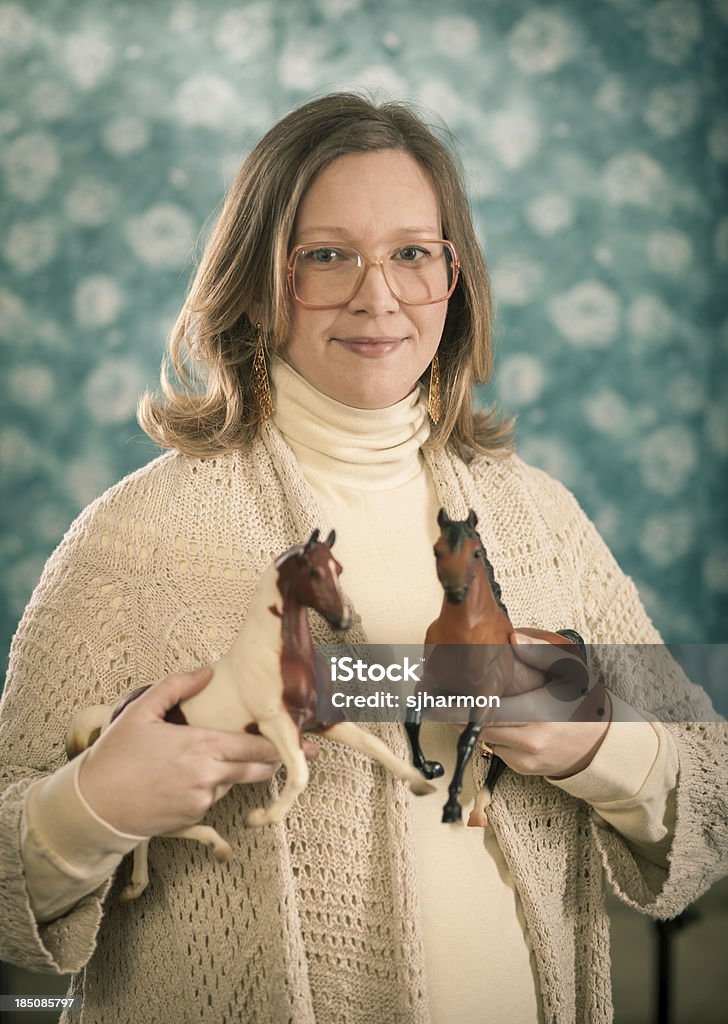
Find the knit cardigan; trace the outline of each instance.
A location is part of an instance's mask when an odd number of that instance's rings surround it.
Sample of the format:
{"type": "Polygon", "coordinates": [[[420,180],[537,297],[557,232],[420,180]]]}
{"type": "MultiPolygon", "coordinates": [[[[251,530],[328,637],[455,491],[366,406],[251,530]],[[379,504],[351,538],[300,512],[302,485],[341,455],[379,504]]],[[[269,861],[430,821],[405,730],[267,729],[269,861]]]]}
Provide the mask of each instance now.
{"type": "MultiPolygon", "coordinates": [[[[244,1021],[248,1024],[427,1024],[428,1015],[411,831],[405,787],[359,753],[322,738],[308,787],[283,823],[254,830],[242,825],[246,811],[273,798],[280,780],[234,787],[205,818],[234,844],[235,860],[220,866],[196,843],[157,838],[150,845],[151,884],[139,901],[121,905],[118,893],[128,879],[128,858],[113,878],[59,919],[38,925],[29,904],[19,849],[23,795],[32,782],[64,764],[64,731],[77,708],[114,699],[136,685],[215,660],[225,651],[242,622],[259,576],[276,554],[308,536],[323,518],[288,446],[269,423],[246,452],[203,460],[167,453],[119,483],[81,513],[49,561],[16,633],[0,716],[0,748],[3,752],[0,847],[0,957],[36,971],[75,974],[70,992],[84,996],[80,1024],[244,1021]]],[[[473,509],[513,621],[549,629],[576,627],[595,648],[595,670],[613,692],[670,730],[679,754],[675,836],[667,871],[642,858],[615,830],[597,826],[587,805],[538,777],[505,773],[495,792],[490,818],[521,899],[535,954],[545,1023],[581,1024],[612,1020],[605,879],[625,902],[657,917],[673,917],[726,870],[726,732],[702,690],[689,683],[665,650],[648,657],[631,645],[660,643],[630,580],[625,577],[573,497],[560,484],[513,456],[495,461],[481,456],[466,465],[447,451],[425,451],[439,497],[454,519],[473,509]]],[[[401,725],[371,725],[402,757],[408,754],[401,725]]],[[[318,643],[341,642],[316,615],[311,628],[318,643]]],[[[347,641],[367,642],[355,610],[347,641]]],[[[475,785],[483,782],[483,759],[474,759],[475,785]]]]}

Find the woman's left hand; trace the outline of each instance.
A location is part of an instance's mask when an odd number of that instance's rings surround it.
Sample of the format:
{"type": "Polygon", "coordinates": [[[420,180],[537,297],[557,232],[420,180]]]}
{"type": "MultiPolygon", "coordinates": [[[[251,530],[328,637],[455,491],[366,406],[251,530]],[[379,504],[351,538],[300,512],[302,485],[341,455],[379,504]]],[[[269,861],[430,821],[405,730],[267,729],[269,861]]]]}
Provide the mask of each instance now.
{"type": "Polygon", "coordinates": [[[541,674],[541,687],[512,697],[505,697],[481,732],[480,739],[513,770],[520,773],[565,778],[582,770],[589,765],[604,739],[610,723],[611,707],[608,694],[604,687],[593,685],[587,666],[576,651],[572,654],[552,642],[553,634],[529,628],[528,633],[514,632],[511,637],[514,652],[532,676],[534,669],[541,674]]]}

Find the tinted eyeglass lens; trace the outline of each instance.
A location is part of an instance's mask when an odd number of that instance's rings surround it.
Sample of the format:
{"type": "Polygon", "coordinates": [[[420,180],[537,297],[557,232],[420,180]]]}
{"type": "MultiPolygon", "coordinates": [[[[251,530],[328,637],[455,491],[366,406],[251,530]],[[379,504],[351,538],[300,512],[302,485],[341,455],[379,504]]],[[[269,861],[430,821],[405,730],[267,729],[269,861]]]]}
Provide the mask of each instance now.
{"type": "Polygon", "coordinates": [[[417,242],[397,249],[384,264],[385,276],[392,289],[403,301],[413,304],[427,304],[443,299],[448,295],[452,279],[450,251],[446,245],[432,242],[422,243],[417,242]]]}
{"type": "MultiPolygon", "coordinates": [[[[366,264],[360,253],[354,249],[336,246],[316,246],[298,248],[293,265],[293,287],[295,295],[301,302],[314,306],[334,306],[349,301],[360,285],[366,264]]],[[[381,263],[389,287],[404,303],[425,304],[442,300],[448,296],[453,281],[453,257],[449,246],[441,242],[417,242],[397,247],[381,263]]]]}
{"type": "Polygon", "coordinates": [[[294,263],[293,276],[293,285],[295,294],[302,302],[313,305],[333,305],[346,302],[357,286],[363,263],[360,255],[356,250],[341,247],[320,246],[311,248],[302,248],[297,251],[294,263]]]}

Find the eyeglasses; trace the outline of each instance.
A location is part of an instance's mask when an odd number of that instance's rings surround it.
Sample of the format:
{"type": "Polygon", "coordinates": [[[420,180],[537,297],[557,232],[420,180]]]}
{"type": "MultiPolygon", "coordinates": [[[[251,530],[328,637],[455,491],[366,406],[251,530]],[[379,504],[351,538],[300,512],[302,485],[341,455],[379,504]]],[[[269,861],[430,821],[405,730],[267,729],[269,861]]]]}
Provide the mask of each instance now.
{"type": "Polygon", "coordinates": [[[348,303],[358,292],[370,267],[379,267],[389,289],[398,300],[407,305],[426,305],[444,301],[453,293],[460,271],[458,256],[452,243],[442,239],[424,239],[400,244],[380,259],[370,260],[356,249],[326,242],[319,242],[297,245],[291,252],[288,265],[288,283],[293,298],[307,309],[332,309],[348,303]]]}

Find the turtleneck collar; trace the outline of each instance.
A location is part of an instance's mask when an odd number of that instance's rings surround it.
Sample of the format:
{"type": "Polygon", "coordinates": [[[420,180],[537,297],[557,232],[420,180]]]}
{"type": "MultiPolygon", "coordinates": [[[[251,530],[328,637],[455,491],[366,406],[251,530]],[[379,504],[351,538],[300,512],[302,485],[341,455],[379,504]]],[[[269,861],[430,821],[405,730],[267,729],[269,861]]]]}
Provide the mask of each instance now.
{"type": "Polygon", "coordinates": [[[318,391],[282,359],[273,359],[271,370],[275,409],[274,422],[294,452],[305,475],[328,476],[343,485],[363,490],[394,488],[407,482],[421,473],[424,465],[419,449],[429,436],[429,423],[426,400],[421,389],[416,389],[395,405],[382,409],[359,409],[344,405],[318,391]]]}

